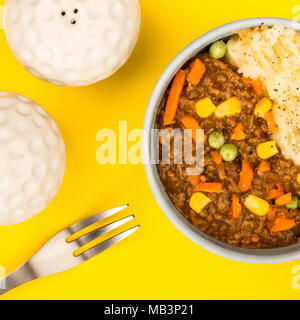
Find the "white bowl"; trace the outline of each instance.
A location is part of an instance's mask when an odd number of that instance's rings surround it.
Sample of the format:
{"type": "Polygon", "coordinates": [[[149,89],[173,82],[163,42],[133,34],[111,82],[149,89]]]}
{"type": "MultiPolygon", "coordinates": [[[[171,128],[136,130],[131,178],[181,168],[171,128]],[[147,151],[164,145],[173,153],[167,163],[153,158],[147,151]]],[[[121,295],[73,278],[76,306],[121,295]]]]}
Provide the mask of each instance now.
{"type": "Polygon", "coordinates": [[[188,61],[216,40],[222,39],[230,36],[240,29],[253,27],[263,23],[270,26],[278,24],[293,28],[300,32],[300,23],[290,20],[278,18],[250,18],[229,23],[214,29],[201,36],[189,45],[180,53],[175,57],[163,73],[156,85],[149,102],[146,113],[144,123],[144,129],[145,133],[143,141],[143,152],[146,174],[154,196],[160,207],[174,226],[190,239],[200,246],[207,250],[224,257],[234,260],[251,263],[261,263],[265,264],[286,262],[291,260],[300,259],[300,243],[288,247],[273,249],[244,249],[228,245],[211,237],[195,227],[186,219],[182,215],[175,207],[170,200],[160,179],[157,170],[156,164],[151,164],[151,154],[155,154],[156,150],[151,150],[151,142],[150,131],[154,128],[156,116],[162,98],[166,90],[177,71],[188,61]]]}

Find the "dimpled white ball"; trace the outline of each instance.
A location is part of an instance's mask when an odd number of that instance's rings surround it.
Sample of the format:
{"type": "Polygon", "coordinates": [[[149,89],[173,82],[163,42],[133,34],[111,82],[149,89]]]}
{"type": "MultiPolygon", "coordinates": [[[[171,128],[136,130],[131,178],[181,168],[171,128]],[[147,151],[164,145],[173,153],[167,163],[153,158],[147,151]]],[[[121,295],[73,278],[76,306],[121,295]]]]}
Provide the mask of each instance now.
{"type": "Polygon", "coordinates": [[[52,83],[63,86],[82,86],[92,84],[108,77],[116,71],[126,62],[133,50],[138,38],[140,23],[140,9],[138,0],[6,0],[4,18],[5,31],[8,43],[15,56],[24,67],[37,77],[52,83]]]}
{"type": "Polygon", "coordinates": [[[20,95],[12,93],[0,92],[0,225],[8,225],[18,223],[27,220],[45,208],[57,193],[63,177],[65,168],[65,148],[63,139],[55,122],[50,116],[42,107],[30,100],[20,95]]]}

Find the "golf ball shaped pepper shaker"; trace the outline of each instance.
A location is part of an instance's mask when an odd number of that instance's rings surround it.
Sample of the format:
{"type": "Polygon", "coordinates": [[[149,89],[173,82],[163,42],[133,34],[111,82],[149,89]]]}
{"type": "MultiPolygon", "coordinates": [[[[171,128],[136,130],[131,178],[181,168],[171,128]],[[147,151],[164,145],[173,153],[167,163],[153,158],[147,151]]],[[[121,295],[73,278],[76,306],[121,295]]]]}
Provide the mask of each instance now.
{"type": "Polygon", "coordinates": [[[85,86],[99,81],[108,77],[118,70],[129,58],[137,42],[140,25],[140,9],[138,0],[62,0],[58,1],[40,0],[6,0],[5,5],[4,21],[5,31],[8,43],[14,55],[23,66],[34,75],[51,83],[63,86],[85,86]]]}
{"type": "Polygon", "coordinates": [[[55,122],[45,110],[37,104],[21,95],[5,92],[0,92],[0,203],[0,225],[8,225],[18,223],[26,220],[34,216],[46,207],[56,194],[63,178],[65,167],[65,147],[63,139],[55,122]]]}

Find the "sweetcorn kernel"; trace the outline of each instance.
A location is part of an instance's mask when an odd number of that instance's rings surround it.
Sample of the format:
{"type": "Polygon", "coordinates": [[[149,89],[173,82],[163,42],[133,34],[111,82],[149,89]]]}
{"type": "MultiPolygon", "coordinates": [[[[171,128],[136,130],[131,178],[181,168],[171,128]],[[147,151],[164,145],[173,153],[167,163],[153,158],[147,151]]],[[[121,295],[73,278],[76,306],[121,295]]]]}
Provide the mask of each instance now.
{"type": "Polygon", "coordinates": [[[204,194],[200,192],[195,192],[190,199],[189,205],[195,212],[200,213],[206,205],[208,205],[211,201],[211,199],[209,198],[204,194]]]}
{"type": "Polygon", "coordinates": [[[246,208],[255,214],[259,216],[263,216],[267,214],[269,210],[270,206],[268,202],[260,198],[253,195],[249,195],[245,200],[244,204],[246,208]]]}
{"type": "Polygon", "coordinates": [[[233,97],[229,99],[217,106],[215,113],[216,117],[221,118],[225,117],[226,116],[230,116],[241,112],[241,106],[239,100],[235,97],[233,97]]]}
{"type": "Polygon", "coordinates": [[[207,98],[202,99],[197,102],[195,107],[196,109],[197,114],[202,118],[207,118],[215,112],[216,108],[215,106],[209,97],[205,97],[207,98]]]}
{"type": "Polygon", "coordinates": [[[256,105],[254,112],[254,113],[256,116],[264,118],[265,114],[269,112],[270,111],[272,107],[272,103],[270,99],[265,97],[258,101],[258,103],[256,105]]]}
{"type": "Polygon", "coordinates": [[[279,152],[276,146],[276,145],[275,141],[267,141],[269,142],[261,143],[257,146],[257,154],[260,158],[265,160],[275,155],[279,152]]]}

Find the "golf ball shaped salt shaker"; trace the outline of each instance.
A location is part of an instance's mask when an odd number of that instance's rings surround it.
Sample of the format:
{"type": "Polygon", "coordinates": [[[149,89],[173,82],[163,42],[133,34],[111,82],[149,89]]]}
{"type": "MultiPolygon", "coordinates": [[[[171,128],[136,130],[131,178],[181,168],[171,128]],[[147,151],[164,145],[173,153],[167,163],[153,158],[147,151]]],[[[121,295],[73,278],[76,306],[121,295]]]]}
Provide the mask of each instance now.
{"type": "Polygon", "coordinates": [[[137,42],[140,24],[140,9],[138,0],[26,0],[6,0],[5,5],[4,19],[5,31],[8,43],[14,55],[23,66],[34,75],[51,83],[63,86],[82,86],[92,84],[108,77],[118,70],[129,58],[137,42]]]}
{"type": "Polygon", "coordinates": [[[34,216],[47,206],[56,194],[63,178],[65,167],[65,148],[63,139],[55,122],[45,110],[37,104],[23,96],[14,93],[0,92],[0,225],[8,225],[18,223],[26,220],[34,216]]]}

